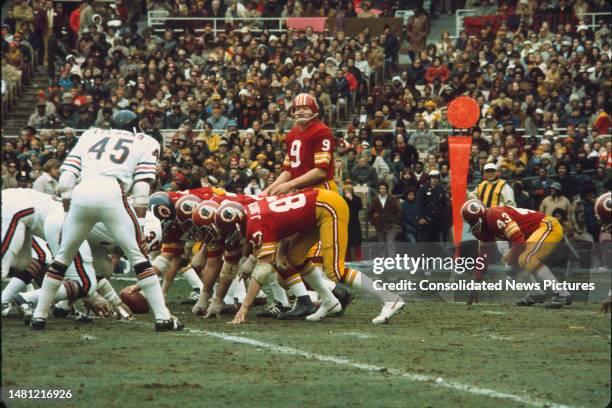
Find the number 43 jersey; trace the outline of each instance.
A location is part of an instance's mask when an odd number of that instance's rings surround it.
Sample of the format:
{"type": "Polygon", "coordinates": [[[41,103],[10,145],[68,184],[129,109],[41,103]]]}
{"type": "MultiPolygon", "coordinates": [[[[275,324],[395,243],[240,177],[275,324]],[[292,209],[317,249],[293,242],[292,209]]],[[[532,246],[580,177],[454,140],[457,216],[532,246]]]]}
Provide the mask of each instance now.
{"type": "Polygon", "coordinates": [[[545,217],[545,214],[536,211],[508,206],[502,206],[500,207],[494,207],[487,209],[484,227],[481,232],[474,234],[478,239],[485,242],[491,242],[497,240],[507,240],[513,242],[523,242],[539,228],[542,221],[545,217]]]}
{"type": "Polygon", "coordinates": [[[287,151],[283,164],[283,170],[291,172],[291,179],[297,178],[315,168],[320,168],[327,171],[327,180],[333,179],[333,168],[332,155],[335,149],[333,135],[330,129],[323,123],[315,120],[312,124],[302,131],[298,127],[294,127],[288,134],[285,140],[285,144],[287,151]]]}
{"type": "Polygon", "coordinates": [[[264,198],[252,203],[247,206],[247,224],[246,239],[252,244],[255,255],[261,257],[275,253],[277,242],[298,232],[305,232],[317,227],[316,220],[316,206],[319,189],[308,189],[300,192],[277,197],[273,196],[264,198]]]}
{"type": "Polygon", "coordinates": [[[92,128],[83,133],[75,146],[68,155],[61,167],[61,171],[71,171],[84,182],[96,176],[108,176],[117,178],[123,185],[124,191],[129,191],[134,181],[142,179],[154,179],[156,175],[156,167],[159,156],[160,146],[156,140],[146,134],[114,129],[106,129],[92,128]]]}

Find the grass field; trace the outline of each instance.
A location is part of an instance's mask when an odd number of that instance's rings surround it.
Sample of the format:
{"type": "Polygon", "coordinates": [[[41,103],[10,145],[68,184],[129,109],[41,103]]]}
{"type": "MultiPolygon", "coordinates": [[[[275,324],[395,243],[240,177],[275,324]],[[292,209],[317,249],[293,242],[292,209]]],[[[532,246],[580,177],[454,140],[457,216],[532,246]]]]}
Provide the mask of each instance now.
{"type": "MultiPolygon", "coordinates": [[[[237,327],[225,324],[229,318],[204,322],[191,316],[190,307],[177,304],[176,300],[189,292],[184,282],[176,282],[169,297],[173,313],[186,323],[186,330],[178,333],[154,333],[151,318],[142,315],[138,323],[105,321],[83,324],[51,319],[45,332],[31,332],[18,317],[2,319],[2,386],[16,388],[70,388],[77,398],[54,405],[65,407],[486,407],[574,406],[579,407],[605,407],[610,400],[611,373],[610,317],[596,313],[597,305],[580,303],[563,310],[518,307],[508,304],[480,304],[468,311],[463,304],[435,302],[409,303],[399,318],[384,326],[374,326],[368,321],[379,312],[379,305],[366,299],[356,299],[343,318],[333,318],[317,323],[258,320],[252,314],[249,324],[237,327]]],[[[9,407],[47,406],[43,403],[5,401],[9,407]]]]}

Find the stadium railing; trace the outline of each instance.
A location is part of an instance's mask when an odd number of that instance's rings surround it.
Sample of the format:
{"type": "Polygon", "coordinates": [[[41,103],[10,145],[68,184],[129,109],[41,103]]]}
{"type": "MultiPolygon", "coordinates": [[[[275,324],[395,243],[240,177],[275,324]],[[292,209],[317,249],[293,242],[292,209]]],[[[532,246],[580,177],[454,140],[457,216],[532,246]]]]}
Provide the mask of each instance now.
{"type": "MultiPolygon", "coordinates": [[[[148,12],[147,16],[148,26],[153,28],[154,31],[161,32],[165,30],[168,22],[188,23],[193,22],[212,23],[212,30],[215,40],[219,32],[226,32],[225,25],[234,22],[243,22],[249,25],[256,25],[252,27],[248,26],[249,30],[254,31],[263,31],[263,28],[259,27],[256,23],[267,22],[277,22],[277,28],[268,28],[267,30],[271,32],[285,32],[288,30],[283,27],[287,19],[276,17],[246,17],[242,18],[224,17],[171,17],[167,11],[159,11],[153,10],[148,12]]],[[[196,28],[194,32],[204,32],[205,29],[203,25],[201,28],[196,28]]],[[[182,31],[182,28],[175,28],[174,31],[182,31]]],[[[240,28],[237,28],[232,31],[240,31],[240,28]]]]}

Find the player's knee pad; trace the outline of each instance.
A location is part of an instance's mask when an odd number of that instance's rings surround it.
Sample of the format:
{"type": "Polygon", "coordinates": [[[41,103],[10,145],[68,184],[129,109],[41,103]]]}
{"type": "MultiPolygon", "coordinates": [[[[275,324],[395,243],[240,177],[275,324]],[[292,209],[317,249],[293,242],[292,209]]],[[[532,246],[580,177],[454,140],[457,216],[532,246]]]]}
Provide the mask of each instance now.
{"type": "Polygon", "coordinates": [[[238,270],[238,264],[229,263],[228,261],[224,262],[222,268],[220,272],[220,276],[229,280],[233,280],[237,274],[238,270]]]}
{"type": "Polygon", "coordinates": [[[170,265],[171,260],[167,258],[163,255],[159,255],[153,260],[152,265],[153,266],[157,268],[160,272],[162,276],[165,276],[165,274],[170,265]]]}
{"type": "Polygon", "coordinates": [[[260,285],[264,285],[267,281],[269,276],[272,272],[273,268],[271,264],[267,263],[260,262],[255,265],[252,276],[260,285]]]}

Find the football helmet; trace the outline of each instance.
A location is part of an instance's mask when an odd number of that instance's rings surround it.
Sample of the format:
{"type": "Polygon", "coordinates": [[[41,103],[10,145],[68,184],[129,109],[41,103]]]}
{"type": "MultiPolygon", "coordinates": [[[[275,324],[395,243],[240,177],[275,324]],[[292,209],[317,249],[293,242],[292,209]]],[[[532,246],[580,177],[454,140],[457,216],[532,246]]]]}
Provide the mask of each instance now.
{"type": "Polygon", "coordinates": [[[215,217],[219,208],[219,204],[217,202],[210,200],[204,200],[193,210],[192,219],[194,226],[195,239],[203,242],[206,244],[210,244],[220,239],[220,233],[215,223],[215,217]]]}
{"type": "Polygon", "coordinates": [[[464,203],[461,209],[461,213],[463,218],[470,226],[470,232],[479,232],[482,228],[483,219],[486,213],[486,208],[482,202],[476,199],[470,199],[464,203]]]}
{"type": "Polygon", "coordinates": [[[242,205],[236,202],[229,201],[225,201],[220,206],[215,216],[215,224],[220,233],[221,239],[226,249],[233,249],[237,247],[242,239],[246,237],[246,222],[247,224],[246,210],[242,205]]]}
{"type": "Polygon", "coordinates": [[[112,127],[115,129],[119,129],[131,132],[139,132],[139,127],[138,123],[139,121],[138,117],[132,110],[120,110],[113,114],[111,119],[112,123],[112,127]]]}
{"type": "Polygon", "coordinates": [[[190,235],[194,233],[193,228],[192,215],[195,209],[203,199],[191,194],[187,194],[179,199],[175,204],[176,212],[176,217],[178,225],[180,226],[184,233],[190,235]]]}
{"type": "Polygon", "coordinates": [[[317,117],[319,113],[319,108],[315,98],[311,95],[307,93],[303,93],[296,95],[292,102],[291,111],[292,117],[297,124],[306,124],[311,120],[317,117]],[[311,113],[309,115],[301,113],[297,113],[297,108],[301,107],[306,107],[310,108],[311,113]]]}
{"type": "Polygon", "coordinates": [[[596,199],[595,204],[595,213],[597,218],[602,224],[602,229],[605,233],[612,228],[612,192],[608,192],[601,195],[596,199]]]}
{"type": "Polygon", "coordinates": [[[176,214],[175,207],[170,198],[167,192],[156,192],[150,196],[149,203],[149,209],[153,214],[156,218],[160,220],[162,226],[162,230],[165,230],[171,223],[175,218],[176,214]]]}

